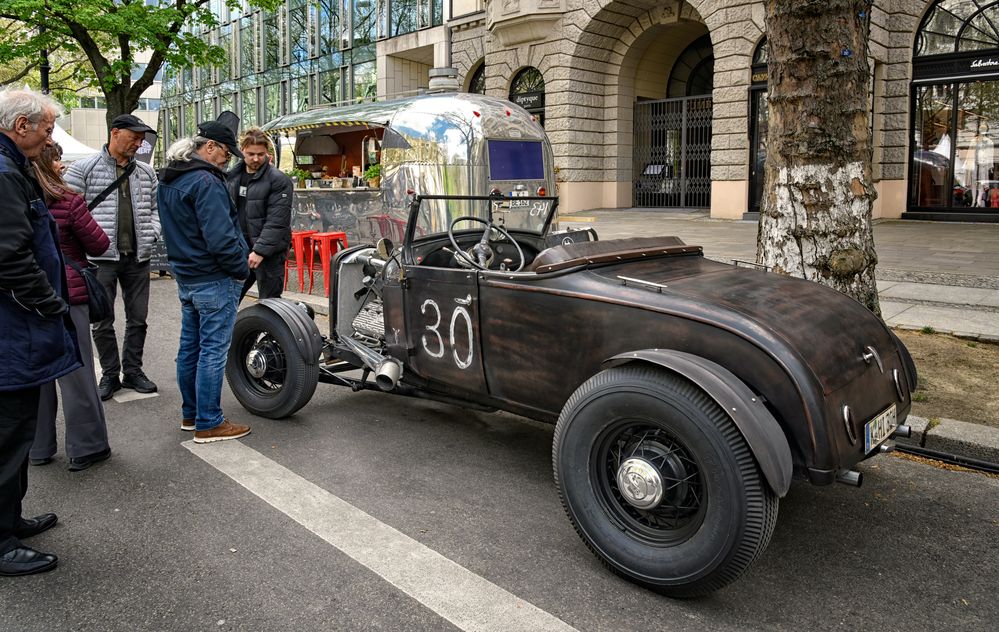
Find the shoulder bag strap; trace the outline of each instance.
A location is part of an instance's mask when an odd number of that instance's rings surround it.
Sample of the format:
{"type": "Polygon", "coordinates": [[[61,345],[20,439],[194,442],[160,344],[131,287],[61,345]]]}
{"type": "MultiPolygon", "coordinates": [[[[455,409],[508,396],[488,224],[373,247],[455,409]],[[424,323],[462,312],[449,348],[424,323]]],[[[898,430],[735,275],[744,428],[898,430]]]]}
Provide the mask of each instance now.
{"type": "Polygon", "coordinates": [[[91,200],[88,204],[88,210],[92,211],[109,196],[112,191],[116,190],[125,179],[129,177],[136,167],[136,163],[132,162],[117,179],[113,182],[105,189],[91,200]]]}

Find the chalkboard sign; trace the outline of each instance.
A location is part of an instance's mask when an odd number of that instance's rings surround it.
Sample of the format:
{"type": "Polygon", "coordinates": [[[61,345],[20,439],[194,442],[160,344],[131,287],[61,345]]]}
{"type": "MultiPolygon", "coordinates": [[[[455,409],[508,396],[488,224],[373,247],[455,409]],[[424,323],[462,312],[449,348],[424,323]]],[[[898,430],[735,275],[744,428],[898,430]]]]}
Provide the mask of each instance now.
{"type": "Polygon", "coordinates": [[[168,261],[165,241],[162,238],[153,244],[153,248],[150,260],[150,267],[152,271],[172,272],[168,261]]]}

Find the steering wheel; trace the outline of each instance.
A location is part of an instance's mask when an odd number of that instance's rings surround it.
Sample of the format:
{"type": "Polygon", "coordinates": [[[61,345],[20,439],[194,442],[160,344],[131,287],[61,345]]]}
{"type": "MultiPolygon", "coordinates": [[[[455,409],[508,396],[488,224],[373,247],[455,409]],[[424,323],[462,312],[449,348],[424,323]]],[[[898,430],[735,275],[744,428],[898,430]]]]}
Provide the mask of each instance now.
{"type": "Polygon", "coordinates": [[[455,257],[460,265],[473,267],[482,270],[488,270],[490,264],[496,255],[489,244],[489,237],[492,230],[496,231],[508,240],[516,249],[519,259],[519,265],[512,271],[517,272],[523,269],[526,261],[521,247],[508,231],[501,227],[481,218],[472,216],[463,216],[454,219],[449,225],[447,233],[454,250],[455,257]],[[467,220],[482,224],[486,227],[479,241],[466,252],[458,244],[454,234],[454,229],[457,224],[467,220]]]}

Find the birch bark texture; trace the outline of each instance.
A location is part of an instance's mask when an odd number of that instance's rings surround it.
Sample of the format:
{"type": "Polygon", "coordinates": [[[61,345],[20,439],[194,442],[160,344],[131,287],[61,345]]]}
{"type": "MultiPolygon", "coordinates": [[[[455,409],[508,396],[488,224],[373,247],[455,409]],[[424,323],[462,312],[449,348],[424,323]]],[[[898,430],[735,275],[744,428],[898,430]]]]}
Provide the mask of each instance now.
{"type": "Polygon", "coordinates": [[[868,0],[766,0],[766,28],[769,50],[769,125],[764,190],[758,234],[757,262],[778,272],[822,283],[851,296],[880,316],[875,277],[876,257],[871,221],[872,203],[876,196],[871,177],[872,145],[869,120],[871,71],[868,60],[869,17],[872,3],[868,0]]]}

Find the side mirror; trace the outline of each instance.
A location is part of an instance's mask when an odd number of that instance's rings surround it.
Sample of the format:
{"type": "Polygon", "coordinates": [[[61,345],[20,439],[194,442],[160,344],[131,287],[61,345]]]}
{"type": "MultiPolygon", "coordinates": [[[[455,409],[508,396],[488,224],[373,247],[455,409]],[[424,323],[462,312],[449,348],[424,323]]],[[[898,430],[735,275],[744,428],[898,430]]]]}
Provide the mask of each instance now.
{"type": "Polygon", "coordinates": [[[389,258],[394,248],[393,242],[387,238],[380,238],[376,245],[376,250],[380,258],[387,261],[389,258]]]}

